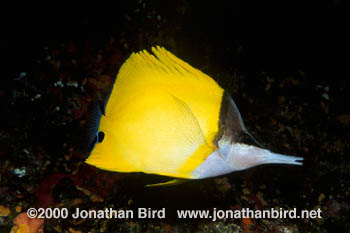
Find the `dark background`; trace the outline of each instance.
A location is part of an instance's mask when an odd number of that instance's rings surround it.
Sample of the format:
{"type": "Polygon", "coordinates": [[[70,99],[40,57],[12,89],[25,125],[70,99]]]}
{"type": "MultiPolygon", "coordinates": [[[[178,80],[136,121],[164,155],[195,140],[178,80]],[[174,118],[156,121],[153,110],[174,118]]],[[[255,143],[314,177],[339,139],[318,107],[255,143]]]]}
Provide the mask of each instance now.
{"type": "MultiPolygon", "coordinates": [[[[141,207],[166,208],[170,211],[179,208],[209,209],[214,207],[224,209],[249,207],[267,209],[277,205],[286,208],[311,209],[321,207],[324,219],[303,221],[290,220],[264,221],[255,220],[249,230],[259,232],[269,232],[284,229],[317,232],[344,232],[348,231],[349,201],[348,163],[350,114],[348,106],[349,94],[348,44],[349,42],[347,1],[233,1],[229,4],[223,1],[117,1],[110,5],[77,5],[58,3],[47,6],[22,5],[3,7],[0,20],[2,69],[0,80],[1,115],[0,170],[2,179],[0,202],[13,211],[1,224],[2,229],[9,229],[16,214],[13,210],[19,204],[25,209],[34,206],[56,206],[60,203],[74,208],[73,199],[84,198],[83,208],[123,207],[127,209],[141,207]],[[86,157],[79,149],[88,117],[86,113],[96,90],[104,92],[108,91],[119,67],[131,52],[147,49],[158,44],[211,76],[233,96],[250,131],[270,150],[305,157],[304,167],[278,166],[263,166],[215,179],[192,182],[177,186],[146,190],[143,185],[163,181],[163,177],[140,174],[120,174],[93,170],[80,162],[86,157]],[[82,187],[103,197],[102,203],[87,198],[76,186],[82,187]],[[66,83],[73,81],[85,89],[54,86],[59,81],[66,83]],[[257,204],[256,197],[259,192],[263,193],[266,203],[257,204]],[[16,168],[25,168],[26,174],[21,178],[14,172],[16,168]],[[36,100],[32,100],[38,93],[42,96],[36,100]],[[83,180],[93,180],[87,185],[83,180]],[[18,198],[13,193],[22,194],[18,198]],[[99,179],[104,185],[98,184],[99,179]]],[[[74,224],[69,220],[51,221],[51,225],[45,223],[45,232],[57,232],[52,228],[59,224],[64,229],[73,226],[80,231],[95,230],[104,227],[109,231],[176,230],[232,229],[238,225],[244,230],[249,226],[237,219],[224,222],[191,221],[183,222],[179,221],[170,213],[167,221],[119,221],[113,224],[107,221],[90,221],[84,225],[74,224]]]]}
{"type": "Polygon", "coordinates": [[[278,67],[282,70],[300,68],[318,71],[319,79],[330,79],[330,76],[340,78],[345,70],[346,45],[348,36],[346,30],[346,10],[344,1],[276,1],[260,2],[234,1],[228,5],[221,2],[216,3],[199,1],[183,1],[187,8],[182,15],[180,10],[176,10],[183,3],[179,1],[145,1],[140,4],[136,1],[124,2],[116,1],[114,6],[89,5],[77,6],[73,5],[55,4],[46,8],[24,6],[19,8],[12,7],[3,9],[1,25],[3,43],[1,45],[10,64],[20,64],[27,65],[29,60],[33,60],[40,46],[46,43],[57,43],[58,41],[71,40],[101,39],[126,30],[136,33],[145,29],[157,29],[153,26],[142,24],[142,16],[129,24],[125,18],[126,14],[134,13],[135,9],[143,10],[142,3],[147,2],[147,6],[152,6],[159,13],[163,14],[170,23],[180,23],[182,30],[178,31],[176,36],[191,48],[195,47],[197,53],[202,49],[204,44],[216,45],[218,63],[231,66],[228,61],[241,65],[263,69],[278,67]],[[237,54],[230,50],[243,46],[244,54],[237,54]]]}

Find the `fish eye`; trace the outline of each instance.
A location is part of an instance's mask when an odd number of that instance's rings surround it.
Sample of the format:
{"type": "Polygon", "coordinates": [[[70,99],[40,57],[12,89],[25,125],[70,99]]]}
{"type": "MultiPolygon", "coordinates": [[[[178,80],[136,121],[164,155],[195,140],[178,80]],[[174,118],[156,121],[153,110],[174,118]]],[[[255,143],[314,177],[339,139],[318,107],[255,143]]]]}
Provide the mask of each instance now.
{"type": "Polygon", "coordinates": [[[100,143],[104,140],[105,134],[103,131],[99,131],[97,137],[97,142],[100,143]]]}
{"type": "Polygon", "coordinates": [[[243,144],[257,146],[257,143],[255,141],[250,135],[243,132],[243,133],[240,134],[238,140],[238,142],[243,144]]]}

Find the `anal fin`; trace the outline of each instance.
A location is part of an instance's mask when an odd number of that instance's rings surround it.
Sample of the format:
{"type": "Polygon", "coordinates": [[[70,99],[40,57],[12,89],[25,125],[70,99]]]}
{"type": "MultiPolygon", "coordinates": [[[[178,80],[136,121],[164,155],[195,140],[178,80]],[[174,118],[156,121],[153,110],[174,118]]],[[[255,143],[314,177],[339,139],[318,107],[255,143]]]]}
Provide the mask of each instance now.
{"type": "Polygon", "coordinates": [[[184,183],[188,181],[187,179],[172,179],[172,180],[165,182],[153,184],[149,184],[144,187],[149,187],[164,186],[171,186],[180,184],[184,183]]]}

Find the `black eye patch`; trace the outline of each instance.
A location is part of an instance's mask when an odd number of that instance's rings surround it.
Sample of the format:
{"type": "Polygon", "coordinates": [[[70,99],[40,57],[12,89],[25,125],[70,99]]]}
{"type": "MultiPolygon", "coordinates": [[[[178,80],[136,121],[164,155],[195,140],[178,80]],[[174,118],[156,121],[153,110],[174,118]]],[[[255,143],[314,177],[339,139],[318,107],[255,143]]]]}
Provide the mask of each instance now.
{"type": "Polygon", "coordinates": [[[238,142],[243,144],[255,146],[261,147],[261,146],[251,135],[244,132],[243,132],[239,135],[238,140],[238,142]]]}
{"type": "Polygon", "coordinates": [[[104,140],[105,134],[103,131],[99,131],[97,137],[97,142],[100,143],[104,140]]]}

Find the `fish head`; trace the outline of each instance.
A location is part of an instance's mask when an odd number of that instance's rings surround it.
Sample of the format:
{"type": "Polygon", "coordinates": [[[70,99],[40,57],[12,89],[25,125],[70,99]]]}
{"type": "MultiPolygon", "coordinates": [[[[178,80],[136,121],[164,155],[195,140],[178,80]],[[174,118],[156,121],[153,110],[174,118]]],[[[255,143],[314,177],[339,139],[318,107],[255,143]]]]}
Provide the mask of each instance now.
{"type": "Polygon", "coordinates": [[[231,96],[225,93],[222,105],[220,121],[220,132],[217,142],[217,151],[219,155],[226,163],[230,167],[231,171],[237,171],[246,169],[263,164],[280,164],[303,165],[299,161],[304,159],[299,157],[285,155],[271,152],[270,150],[264,148],[248,131],[244,124],[240,113],[236,105],[231,96]]]}
{"type": "Polygon", "coordinates": [[[224,156],[227,165],[234,171],[244,170],[253,167],[260,165],[267,164],[281,164],[302,165],[302,162],[299,161],[304,159],[299,157],[285,155],[271,152],[270,150],[261,148],[257,146],[236,142],[238,143],[234,143],[227,145],[225,145],[219,149],[220,154],[224,156]]]}

